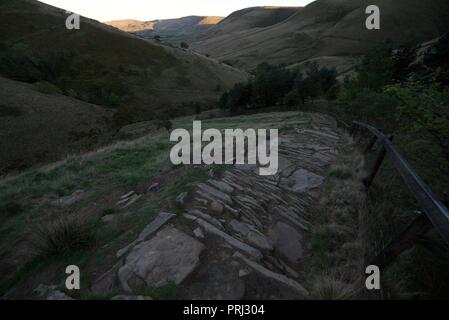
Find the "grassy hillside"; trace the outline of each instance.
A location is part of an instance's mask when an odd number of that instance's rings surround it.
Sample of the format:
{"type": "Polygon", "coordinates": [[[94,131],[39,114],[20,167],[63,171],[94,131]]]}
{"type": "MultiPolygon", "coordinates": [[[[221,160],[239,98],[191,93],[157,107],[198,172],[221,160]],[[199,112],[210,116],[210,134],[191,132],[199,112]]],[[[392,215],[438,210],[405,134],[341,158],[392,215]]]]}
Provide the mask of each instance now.
{"type": "Polygon", "coordinates": [[[325,56],[330,56],[339,58],[366,53],[374,43],[388,39],[398,42],[409,41],[424,41],[440,35],[448,29],[449,9],[447,1],[441,0],[427,2],[403,0],[395,1],[379,0],[375,1],[355,0],[348,1],[332,0],[317,0],[283,21],[274,25],[263,28],[244,30],[238,29],[233,32],[208,38],[193,44],[194,49],[211,55],[222,61],[227,61],[234,65],[250,69],[262,62],[268,62],[273,64],[284,63],[290,64],[297,63],[310,59],[325,56]],[[365,8],[369,5],[378,5],[381,10],[381,31],[370,31],[365,28],[365,8]]]}
{"type": "MultiPolygon", "coordinates": [[[[65,28],[66,15],[64,11],[29,0],[7,1],[1,3],[0,23],[1,41],[6,47],[13,47],[17,45],[23,45],[27,47],[32,58],[40,61],[44,72],[41,76],[54,83],[65,93],[72,93],[78,98],[99,104],[110,104],[122,106],[131,106],[144,113],[152,114],[164,104],[174,104],[180,101],[214,99],[217,94],[214,89],[219,85],[225,87],[245,77],[243,73],[184,52],[175,52],[90,20],[82,18],[81,30],[72,31],[65,28]],[[169,92],[173,88],[181,91],[169,92]],[[26,21],[26,23],[15,23],[18,21],[26,21]],[[192,64],[198,65],[193,69],[192,64]]],[[[1,73],[14,79],[14,69],[8,74],[7,70],[1,73]]]]}
{"type": "Polygon", "coordinates": [[[106,24],[127,32],[132,32],[138,35],[152,40],[155,36],[159,36],[164,42],[169,42],[175,44],[179,44],[180,41],[192,41],[196,39],[223,19],[223,17],[213,16],[188,16],[183,18],[158,20],[144,22],[132,20],[121,20],[105,22],[106,24]]]}
{"type": "MultiPolygon", "coordinates": [[[[109,138],[104,135],[103,125],[97,126],[94,119],[103,119],[103,114],[108,114],[109,131],[127,123],[158,118],[164,118],[193,113],[197,102],[205,109],[216,103],[221,91],[246,78],[246,74],[230,67],[185,50],[164,47],[83,17],[80,30],[68,30],[65,26],[67,15],[64,10],[52,7],[33,0],[5,0],[0,2],[0,75],[13,80],[36,84],[32,87],[12,84],[17,96],[12,96],[8,90],[1,90],[1,100],[8,104],[16,104],[15,101],[21,101],[21,109],[35,110],[41,120],[37,123],[51,123],[60,112],[49,113],[49,108],[34,102],[34,96],[43,97],[32,93],[30,89],[41,91],[54,91],[69,98],[45,96],[47,107],[58,104],[74,106],[64,109],[65,118],[73,119],[69,127],[65,127],[60,138],[54,134],[55,129],[50,125],[40,127],[44,139],[42,145],[53,145],[53,152],[40,151],[31,158],[27,151],[30,141],[34,141],[34,126],[14,126],[20,123],[33,123],[27,112],[13,118],[4,116],[13,105],[2,106],[2,121],[10,124],[0,127],[0,135],[7,137],[14,135],[15,147],[23,154],[17,157],[15,152],[5,157],[13,162],[0,163],[0,169],[22,162],[26,164],[53,159],[56,154],[64,155],[68,152],[78,152],[79,148],[67,148],[65,134],[71,131],[72,124],[83,122],[82,118],[90,116],[90,110],[103,110],[96,107],[86,108],[87,103],[109,108],[109,110],[99,111],[70,137],[71,142],[79,146],[88,147],[93,143],[82,140],[87,131],[93,140],[102,141],[109,138]],[[20,100],[14,97],[26,97],[20,100]]],[[[5,154],[6,150],[3,142],[0,154],[5,154]]]]}

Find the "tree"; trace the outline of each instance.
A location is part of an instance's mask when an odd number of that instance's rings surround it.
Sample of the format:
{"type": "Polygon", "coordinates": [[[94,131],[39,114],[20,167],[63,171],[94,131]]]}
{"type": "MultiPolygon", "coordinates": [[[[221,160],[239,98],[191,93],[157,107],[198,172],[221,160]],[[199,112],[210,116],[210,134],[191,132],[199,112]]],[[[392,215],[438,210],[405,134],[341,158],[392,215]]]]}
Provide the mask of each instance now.
{"type": "Polygon", "coordinates": [[[440,147],[443,154],[447,161],[449,161],[449,89],[440,87],[436,84],[426,85],[415,83],[403,83],[389,86],[385,88],[385,93],[399,100],[399,105],[396,119],[400,120],[404,127],[404,131],[421,135],[425,131],[436,145],[440,147]]]}
{"type": "Polygon", "coordinates": [[[274,105],[282,99],[292,88],[295,76],[295,73],[289,70],[284,66],[273,66],[263,62],[262,64],[258,65],[255,71],[255,75],[252,89],[252,102],[257,107],[266,107],[274,105]]]}
{"type": "Polygon", "coordinates": [[[225,93],[221,96],[219,104],[221,109],[227,109],[232,112],[236,112],[241,110],[247,108],[251,100],[251,96],[252,86],[251,82],[246,84],[242,83],[237,83],[229,92],[225,93]]]}
{"type": "Polygon", "coordinates": [[[185,42],[181,42],[180,47],[183,49],[188,49],[189,47],[189,45],[185,42]]]}

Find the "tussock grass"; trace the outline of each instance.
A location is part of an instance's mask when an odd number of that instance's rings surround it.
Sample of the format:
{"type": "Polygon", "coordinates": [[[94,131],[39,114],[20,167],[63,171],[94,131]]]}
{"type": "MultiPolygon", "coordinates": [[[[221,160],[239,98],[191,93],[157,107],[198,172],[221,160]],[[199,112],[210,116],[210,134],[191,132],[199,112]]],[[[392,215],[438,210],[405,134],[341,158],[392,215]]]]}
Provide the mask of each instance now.
{"type": "Polygon", "coordinates": [[[353,288],[352,289],[352,284],[348,283],[343,280],[336,277],[332,275],[324,275],[317,278],[313,281],[314,284],[311,293],[314,298],[320,300],[346,300],[350,299],[354,296],[355,292],[353,288]]]}
{"type": "Polygon", "coordinates": [[[34,232],[35,241],[34,245],[37,252],[40,256],[50,257],[57,256],[66,256],[75,252],[90,248],[95,242],[95,238],[92,226],[84,222],[80,222],[72,218],[63,217],[56,220],[40,224],[36,226],[34,232]]]}
{"type": "Polygon", "coordinates": [[[310,260],[309,266],[311,279],[309,285],[313,298],[329,300],[354,299],[359,298],[359,290],[363,284],[361,280],[364,273],[364,240],[360,231],[364,223],[363,218],[366,213],[366,194],[362,182],[364,161],[351,144],[351,140],[348,140],[345,147],[340,150],[340,155],[336,164],[330,168],[323,189],[317,212],[314,218],[311,242],[313,256],[310,260]]]}

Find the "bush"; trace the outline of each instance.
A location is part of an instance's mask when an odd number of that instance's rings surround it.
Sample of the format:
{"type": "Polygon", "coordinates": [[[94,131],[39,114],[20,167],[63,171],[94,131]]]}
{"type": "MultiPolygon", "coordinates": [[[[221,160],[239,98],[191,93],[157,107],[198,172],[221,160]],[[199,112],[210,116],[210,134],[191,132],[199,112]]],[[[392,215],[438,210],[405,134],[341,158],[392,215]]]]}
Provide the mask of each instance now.
{"type": "Polygon", "coordinates": [[[245,84],[241,83],[237,83],[230,91],[225,93],[221,96],[219,104],[221,109],[227,109],[232,112],[236,112],[243,109],[247,108],[250,103],[252,94],[252,83],[245,84]]]}
{"type": "Polygon", "coordinates": [[[75,220],[64,217],[44,224],[38,225],[34,232],[36,239],[35,246],[39,254],[43,256],[66,256],[74,252],[87,249],[93,245],[95,241],[95,239],[92,226],[75,220]]]}
{"type": "Polygon", "coordinates": [[[46,81],[38,81],[40,82],[35,82],[33,85],[33,90],[34,90],[41,93],[48,94],[60,94],[61,92],[61,90],[57,87],[54,85],[46,81]]]}
{"type": "Polygon", "coordinates": [[[296,74],[283,66],[272,66],[266,63],[263,63],[258,66],[255,71],[255,76],[252,85],[252,102],[255,107],[268,107],[274,105],[291,90],[296,74]]]}
{"type": "Polygon", "coordinates": [[[0,73],[9,78],[20,81],[29,82],[34,82],[51,78],[51,73],[49,69],[33,50],[23,43],[19,43],[12,46],[8,46],[4,44],[0,45],[0,73]]]}
{"type": "Polygon", "coordinates": [[[325,96],[330,99],[335,99],[339,90],[337,79],[337,73],[335,69],[321,68],[315,63],[307,64],[304,73],[287,69],[284,65],[274,66],[264,63],[259,65],[255,70],[253,79],[247,83],[241,83],[237,84],[229,91],[224,93],[221,97],[219,103],[219,107],[223,109],[227,109],[234,113],[244,109],[270,107],[279,104],[285,104],[290,107],[302,105],[308,97],[314,99],[320,96],[325,96]]]}

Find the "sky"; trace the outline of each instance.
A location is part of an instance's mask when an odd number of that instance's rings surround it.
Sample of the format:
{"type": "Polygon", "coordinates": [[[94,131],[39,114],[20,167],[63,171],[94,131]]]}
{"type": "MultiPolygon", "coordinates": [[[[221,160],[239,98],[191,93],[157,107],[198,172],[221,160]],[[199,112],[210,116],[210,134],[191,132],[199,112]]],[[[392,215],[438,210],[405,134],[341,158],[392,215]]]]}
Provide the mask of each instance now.
{"type": "Polygon", "coordinates": [[[64,9],[101,21],[105,21],[123,19],[133,19],[145,21],[158,19],[177,18],[190,15],[209,16],[226,16],[235,11],[243,8],[255,6],[303,6],[313,1],[311,0],[39,0],[43,2],[64,9]]]}

